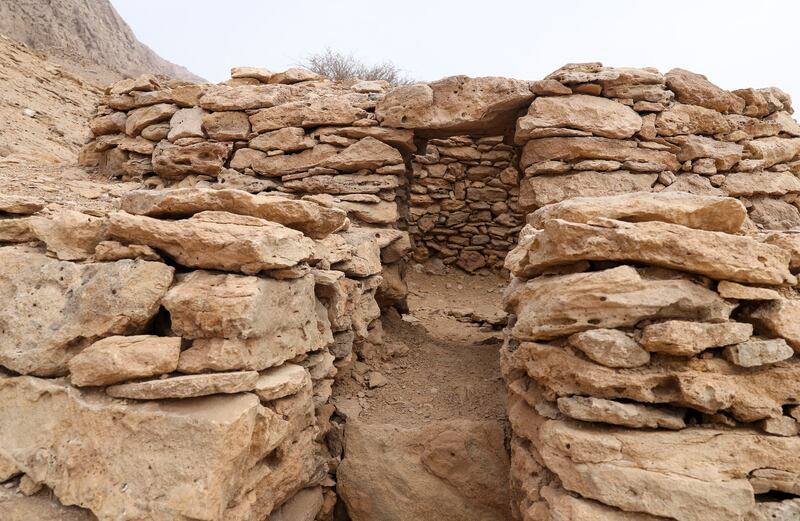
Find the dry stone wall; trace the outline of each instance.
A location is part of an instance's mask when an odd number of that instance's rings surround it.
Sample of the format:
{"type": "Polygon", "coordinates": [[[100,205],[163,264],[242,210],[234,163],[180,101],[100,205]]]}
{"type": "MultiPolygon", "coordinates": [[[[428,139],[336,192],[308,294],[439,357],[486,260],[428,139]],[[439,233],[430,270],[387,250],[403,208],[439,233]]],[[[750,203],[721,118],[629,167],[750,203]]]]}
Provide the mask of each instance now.
{"type": "Polygon", "coordinates": [[[745,234],[746,208],[734,198],[663,192],[568,200],[533,211],[517,245],[505,262],[514,277],[503,299],[511,317],[502,354],[502,366],[509,390],[508,414],[513,427],[512,472],[517,518],[525,520],[564,520],[790,521],[800,516],[797,481],[800,471],[798,425],[800,406],[798,388],[798,301],[796,272],[797,236],[783,233],[781,245],[745,234]]]}
{"type": "Polygon", "coordinates": [[[414,155],[412,162],[408,216],[409,232],[415,244],[414,259],[421,262],[433,255],[439,256],[447,264],[454,264],[471,273],[483,267],[500,269],[508,250],[512,247],[524,220],[518,206],[519,177],[515,147],[504,143],[504,136],[458,136],[448,139],[433,139],[428,142],[424,155],[414,155]]]}

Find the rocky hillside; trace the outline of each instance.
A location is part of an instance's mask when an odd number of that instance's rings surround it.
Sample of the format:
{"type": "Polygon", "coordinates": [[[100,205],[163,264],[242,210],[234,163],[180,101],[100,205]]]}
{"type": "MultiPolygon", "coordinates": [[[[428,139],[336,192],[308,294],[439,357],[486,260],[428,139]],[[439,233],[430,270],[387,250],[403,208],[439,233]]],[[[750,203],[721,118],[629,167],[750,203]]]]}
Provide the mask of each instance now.
{"type": "Polygon", "coordinates": [[[49,163],[69,163],[75,161],[78,151],[88,135],[87,119],[93,112],[98,102],[99,90],[14,41],[0,36],[0,105],[0,163],[17,163],[22,160],[49,163]]]}
{"type": "Polygon", "coordinates": [[[161,74],[175,78],[196,81],[201,80],[185,68],[164,60],[149,48],[137,40],[131,29],[115,10],[109,0],[16,0],[12,2],[0,2],[0,33],[47,54],[49,58],[61,64],[72,72],[93,80],[99,84],[106,84],[126,76],[136,76],[143,73],[161,74]]]}

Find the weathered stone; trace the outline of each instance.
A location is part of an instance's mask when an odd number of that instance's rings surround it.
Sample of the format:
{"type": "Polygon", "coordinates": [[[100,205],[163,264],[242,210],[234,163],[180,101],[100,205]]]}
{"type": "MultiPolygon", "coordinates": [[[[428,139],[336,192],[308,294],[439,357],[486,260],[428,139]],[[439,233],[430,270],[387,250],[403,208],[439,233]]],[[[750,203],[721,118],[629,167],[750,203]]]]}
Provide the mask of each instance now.
{"type": "Polygon", "coordinates": [[[300,231],[313,239],[321,239],[345,227],[347,223],[347,217],[344,212],[335,208],[329,208],[312,201],[291,199],[282,196],[254,195],[238,190],[217,190],[194,188],[157,191],[136,191],[126,192],[121,199],[121,209],[132,214],[163,218],[187,217],[203,211],[222,211],[255,217],[280,224],[300,231]]]}
{"type": "Polygon", "coordinates": [[[605,366],[626,368],[637,367],[647,364],[650,360],[650,354],[630,336],[621,331],[614,329],[595,329],[575,334],[569,337],[569,343],[581,351],[594,361],[605,366]]]}
{"type": "Polygon", "coordinates": [[[685,425],[682,412],[668,409],[661,409],[643,405],[590,397],[575,396],[558,398],[557,405],[562,413],[574,419],[586,422],[597,422],[636,428],[648,428],[653,429],[660,428],[676,430],[684,429],[685,425]]]}
{"type": "Polygon", "coordinates": [[[296,173],[305,172],[313,168],[318,167],[325,161],[337,154],[337,149],[331,145],[321,144],[295,154],[286,154],[271,156],[263,156],[253,161],[251,167],[257,172],[264,175],[277,177],[296,173]]]}
{"type": "Polygon", "coordinates": [[[720,281],[717,287],[717,292],[724,298],[743,300],[778,300],[782,298],[778,292],[772,289],[748,286],[729,281],[720,281]]]}
{"type": "Polygon", "coordinates": [[[125,112],[113,112],[110,114],[96,117],[89,121],[89,125],[93,135],[97,136],[109,134],[123,133],[125,130],[127,116],[125,112]]]}
{"type": "Polygon", "coordinates": [[[285,503],[280,506],[277,510],[270,513],[269,518],[272,521],[314,521],[317,517],[324,505],[324,500],[321,486],[301,490],[285,503]]]}
{"type": "Polygon", "coordinates": [[[175,337],[160,337],[149,335],[139,335],[135,336],[115,336],[102,339],[83,350],[68,362],[71,384],[78,386],[104,386],[139,378],[153,377],[172,372],[177,369],[182,339],[175,337]]]}
{"type": "Polygon", "coordinates": [[[258,380],[254,391],[263,402],[271,401],[285,397],[296,393],[309,384],[310,377],[307,370],[301,366],[294,364],[287,363],[279,367],[273,368],[263,372],[258,380]]]}
{"type": "Polygon", "coordinates": [[[402,164],[403,160],[399,152],[394,148],[376,139],[369,137],[365,137],[339,153],[326,159],[320,163],[320,166],[346,172],[355,172],[365,169],[374,170],[387,165],[402,164]]]}
{"type": "Polygon", "coordinates": [[[270,78],[275,74],[274,72],[264,68],[252,67],[231,67],[231,78],[254,78],[263,83],[268,83],[270,78]]]}
{"type": "Polygon", "coordinates": [[[384,190],[392,190],[401,185],[398,178],[392,175],[372,174],[342,174],[338,175],[316,175],[285,182],[283,186],[289,190],[310,194],[329,194],[336,195],[341,194],[378,193],[384,190]]]}
{"type": "Polygon", "coordinates": [[[536,176],[523,179],[520,184],[519,204],[522,209],[528,211],[576,197],[592,197],[618,195],[633,192],[650,192],[659,174],[646,174],[623,171],[611,172],[597,172],[585,171],[559,176],[536,176]]]}
{"type": "Polygon", "coordinates": [[[291,67],[284,71],[271,74],[271,75],[268,81],[272,84],[292,84],[307,81],[316,81],[325,80],[325,77],[302,67],[291,67]]]}
{"type": "Polygon", "coordinates": [[[794,284],[796,279],[789,270],[789,252],[780,248],[763,244],[749,237],[693,229],[674,224],[653,221],[649,222],[629,223],[607,219],[595,220],[596,225],[573,223],[558,219],[554,219],[545,223],[542,230],[536,232],[527,240],[519,244],[506,260],[506,266],[515,276],[533,276],[547,268],[587,260],[612,260],[642,262],[647,264],[702,274],[717,280],[731,280],[737,282],[771,284],[794,284]]]}
{"type": "Polygon", "coordinates": [[[250,124],[247,114],[241,112],[229,111],[223,112],[213,112],[202,117],[202,129],[208,134],[209,138],[220,141],[234,141],[247,139],[250,132],[250,124]]]}
{"type": "Polygon", "coordinates": [[[746,105],[745,100],[733,93],[724,90],[711,83],[704,75],[698,74],[676,67],[665,74],[667,88],[675,92],[678,102],[702,106],[723,113],[732,113],[741,114],[744,110],[746,105]]]}
{"type": "Polygon", "coordinates": [[[382,269],[380,254],[380,246],[378,238],[373,230],[366,228],[353,228],[340,234],[343,239],[352,247],[350,258],[345,261],[336,265],[335,268],[343,272],[352,277],[366,277],[372,275],[379,274],[382,269]]]}
{"type": "Polygon", "coordinates": [[[737,200],[732,198],[701,196],[684,193],[633,193],[602,197],[582,198],[572,198],[539,209],[527,216],[528,223],[538,229],[542,228],[546,222],[552,219],[560,219],[577,223],[588,223],[594,219],[603,217],[620,221],[634,222],[657,221],[681,225],[696,229],[732,233],[739,233],[747,216],[747,209],[737,200]]]}
{"type": "Polygon", "coordinates": [[[38,240],[34,233],[32,223],[36,217],[29,216],[25,217],[0,219],[0,243],[21,243],[38,240]]]}
{"type": "Polygon", "coordinates": [[[111,397],[144,400],[152,400],[199,397],[217,394],[232,394],[254,390],[259,376],[256,371],[246,371],[244,372],[216,373],[206,374],[177,376],[152,380],[125,383],[111,386],[106,388],[106,393],[111,397]]]}
{"type": "Polygon", "coordinates": [[[304,129],[297,127],[286,127],[277,130],[258,135],[249,141],[250,148],[267,152],[274,150],[282,150],[286,152],[296,152],[315,147],[316,142],[312,137],[306,135],[304,129]]]}
{"type": "Polygon", "coordinates": [[[0,213],[5,213],[19,215],[30,215],[36,213],[45,207],[45,201],[35,197],[1,194],[0,197],[0,213]]]}
{"type": "Polygon", "coordinates": [[[398,87],[389,92],[377,105],[376,114],[383,126],[411,129],[427,133],[453,134],[459,132],[467,133],[472,130],[485,130],[489,128],[511,128],[519,110],[529,104],[534,97],[527,82],[497,77],[470,78],[465,76],[453,76],[435,82],[398,87]]]}
{"type": "Polygon", "coordinates": [[[160,176],[167,178],[181,178],[191,174],[203,174],[211,176],[217,176],[222,170],[229,154],[229,145],[224,143],[204,142],[182,146],[172,144],[162,141],[155,148],[152,159],[153,169],[160,176]]]}
{"type": "Polygon", "coordinates": [[[111,262],[124,259],[137,259],[153,261],[160,261],[161,257],[149,246],[139,245],[124,245],[116,241],[102,241],[97,245],[92,259],[99,262],[111,262]]]}
{"type": "Polygon", "coordinates": [[[569,96],[537,97],[529,108],[527,115],[517,120],[515,140],[520,144],[529,138],[527,130],[550,128],[568,128],[586,131],[597,136],[620,139],[629,138],[639,131],[642,125],[642,118],[630,108],[615,101],[601,97],[578,94],[569,96]]]}
{"type": "Polygon", "coordinates": [[[138,136],[144,128],[152,124],[170,119],[179,109],[176,105],[164,103],[159,103],[149,106],[135,109],[128,112],[125,126],[125,133],[130,136],[138,136]]]}
{"type": "Polygon", "coordinates": [[[3,513],[3,521],[98,521],[96,517],[88,510],[72,506],[64,506],[55,499],[49,491],[43,490],[31,496],[24,494],[20,491],[4,487],[0,487],[0,509],[3,513]]]}
{"type": "Polygon", "coordinates": [[[170,129],[168,135],[169,141],[173,142],[178,139],[185,138],[198,137],[202,138],[205,137],[202,126],[204,115],[203,109],[199,107],[178,109],[172,116],[170,120],[170,129]]]}
{"type": "Polygon", "coordinates": [[[748,319],[754,322],[758,328],[762,328],[773,335],[784,338],[796,352],[800,352],[800,300],[793,300],[781,299],[759,304],[747,314],[748,319]]]}
{"type": "Polygon", "coordinates": [[[780,199],[768,196],[750,196],[748,199],[752,205],[749,209],[748,214],[753,223],[766,230],[786,230],[796,228],[800,228],[800,212],[797,207],[780,199]]]}
{"type": "Polygon", "coordinates": [[[694,319],[714,322],[725,321],[736,306],[722,299],[713,291],[674,274],[663,274],[650,270],[640,274],[633,267],[622,266],[602,271],[545,277],[510,286],[504,298],[505,307],[508,312],[516,314],[517,320],[512,330],[513,336],[524,341],[554,338],[592,329],[624,327],[633,327],[643,319],[694,319]]]}
{"type": "Polygon", "coordinates": [[[225,513],[233,494],[243,486],[244,477],[252,463],[249,459],[253,445],[263,443],[257,438],[274,436],[271,431],[260,427],[270,411],[263,409],[253,393],[185,400],[141,403],[124,403],[97,392],[81,392],[62,381],[20,377],[0,380],[0,437],[3,447],[26,474],[49,487],[63,504],[82,504],[103,520],[135,518],[157,521],[187,521],[199,519],[238,519],[225,513]],[[159,472],[140,472],[149,467],[159,472]],[[130,450],[142,446],[148,450],[130,450]],[[127,484],[112,487],[108,483],[127,484]]]}
{"type": "MultiPolygon", "coordinates": [[[[548,512],[552,519],[557,519],[561,521],[663,521],[663,518],[636,512],[628,512],[607,506],[602,503],[571,495],[567,493],[562,489],[547,486],[541,489],[541,496],[546,499],[548,512]]],[[[534,521],[537,516],[544,515],[533,511],[542,505],[537,502],[527,513],[534,521]]]]}
{"type": "Polygon", "coordinates": [[[702,136],[696,136],[693,135],[684,137],[683,136],[674,138],[680,147],[676,156],[678,160],[682,162],[694,160],[701,158],[708,158],[713,159],[716,170],[721,172],[731,170],[742,158],[744,147],[736,143],[729,143],[702,136]]]}
{"type": "Polygon", "coordinates": [[[112,236],[126,242],[147,245],[167,254],[180,264],[187,267],[239,271],[250,274],[265,270],[287,268],[309,258],[314,248],[313,241],[297,231],[276,223],[253,217],[215,211],[202,211],[188,219],[175,221],[164,221],[144,216],[131,215],[125,212],[115,212],[110,215],[109,232],[112,236]]]}
{"type": "Polygon", "coordinates": [[[338,490],[353,521],[428,519],[456,521],[472,518],[490,521],[508,520],[508,486],[507,481],[508,457],[504,448],[502,427],[496,422],[460,420],[433,423],[421,429],[410,429],[389,425],[370,425],[350,420],[345,430],[345,456],[337,471],[338,490]]]}
{"type": "Polygon", "coordinates": [[[678,103],[659,113],[656,119],[656,128],[660,136],[673,136],[685,134],[712,135],[733,131],[733,125],[719,112],[699,106],[678,103]]]}
{"type": "Polygon", "coordinates": [[[261,133],[286,127],[315,127],[329,125],[338,125],[345,126],[353,124],[357,120],[366,117],[367,113],[362,109],[349,102],[346,98],[338,97],[322,97],[307,101],[293,101],[260,110],[249,117],[253,132],[261,133]]]}
{"type": "Polygon", "coordinates": [[[783,195],[787,193],[795,193],[800,192],[800,180],[789,172],[736,172],[728,174],[720,188],[730,196],[777,195],[783,195]]]}
{"type": "Polygon", "coordinates": [[[777,246],[789,251],[791,255],[790,268],[794,270],[800,268],[800,234],[789,232],[771,232],[760,237],[763,242],[777,246]]]}
{"type": "Polygon", "coordinates": [[[285,87],[274,85],[264,85],[242,86],[210,85],[200,97],[198,103],[204,109],[215,111],[233,111],[266,108],[285,102],[290,94],[285,87]]]}
{"type": "Polygon", "coordinates": [[[400,219],[397,203],[393,201],[392,202],[382,201],[375,203],[363,203],[347,201],[338,201],[334,203],[335,207],[346,211],[348,216],[363,222],[371,224],[396,224],[400,219]]]}
{"type": "Polygon", "coordinates": [[[523,169],[534,163],[557,160],[568,161],[583,159],[595,159],[623,161],[632,161],[640,163],[651,163],[661,170],[679,171],[680,164],[673,153],[666,151],[637,147],[636,141],[610,139],[601,137],[553,137],[531,140],[524,145],[520,163],[523,169]]]}
{"type": "Polygon", "coordinates": [[[800,151],[800,138],[766,137],[764,138],[751,140],[744,143],[744,148],[751,158],[760,160],[758,164],[763,168],[767,168],[780,163],[789,161],[796,157],[800,151]]]}
{"type": "Polygon", "coordinates": [[[91,216],[72,210],[62,210],[57,213],[47,217],[43,216],[34,216],[30,222],[30,227],[37,239],[45,243],[49,252],[53,252],[61,260],[83,260],[89,258],[94,252],[97,245],[107,237],[107,223],[105,219],[91,216]]]}
{"type": "Polygon", "coordinates": [[[639,342],[647,351],[664,353],[677,356],[692,356],[710,348],[727,346],[747,341],[752,334],[753,328],[751,324],[733,322],[711,323],[705,323],[680,320],[672,320],[645,326],[642,330],[639,342]]]}
{"type": "Polygon", "coordinates": [[[790,358],[794,355],[793,349],[788,345],[784,339],[761,340],[755,339],[726,347],[723,352],[723,356],[732,363],[742,367],[755,367],[767,364],[772,364],[790,358]]]}
{"type": "Polygon", "coordinates": [[[412,130],[372,126],[370,127],[357,127],[327,127],[315,129],[314,134],[321,137],[327,134],[331,134],[352,139],[361,139],[365,137],[372,137],[396,148],[405,154],[411,154],[416,153],[417,148],[414,142],[414,134],[412,130]]]}
{"type": "Polygon", "coordinates": [[[34,250],[18,247],[7,247],[0,250],[0,330],[4,332],[0,337],[0,364],[18,373],[51,376],[66,373],[68,360],[97,339],[113,335],[135,334],[141,331],[157,312],[162,298],[172,282],[173,268],[160,263],[124,260],[113,263],[91,264],[75,264],[52,259],[34,250]]]}

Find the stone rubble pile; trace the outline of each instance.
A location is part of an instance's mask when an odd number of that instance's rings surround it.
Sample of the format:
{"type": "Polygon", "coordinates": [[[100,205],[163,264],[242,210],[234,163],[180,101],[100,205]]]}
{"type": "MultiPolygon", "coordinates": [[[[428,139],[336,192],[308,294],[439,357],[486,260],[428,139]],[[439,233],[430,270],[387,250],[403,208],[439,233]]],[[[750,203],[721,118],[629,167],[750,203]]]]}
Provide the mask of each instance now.
{"type": "Polygon", "coordinates": [[[781,234],[783,243],[745,234],[747,211],[737,199],[677,192],[662,192],[573,199],[543,207],[529,215],[518,245],[507,257],[506,266],[513,276],[503,300],[510,315],[502,356],[502,367],[509,391],[508,411],[512,427],[512,483],[518,520],[560,520],[791,521],[800,517],[800,356],[800,296],[796,289],[797,240],[793,234],[781,234]]]}
{"type": "Polygon", "coordinates": [[[448,139],[431,139],[428,143],[425,155],[414,155],[412,163],[408,217],[409,231],[415,244],[414,260],[422,262],[434,253],[447,264],[455,264],[466,271],[473,272],[484,267],[500,269],[507,253],[514,245],[515,238],[525,220],[518,207],[519,175],[516,165],[518,161],[514,147],[503,142],[503,136],[458,136],[448,139]]]}
{"type": "Polygon", "coordinates": [[[162,520],[294,520],[333,519],[335,471],[342,454],[342,423],[329,399],[338,370],[347,371],[359,350],[380,342],[380,310],[375,296],[381,284],[381,257],[402,257],[401,233],[379,233],[352,227],[345,211],[312,201],[226,189],[186,188],[127,192],[117,210],[101,217],[48,208],[39,200],[0,196],[0,415],[0,505],[3,519],[162,520]]]}

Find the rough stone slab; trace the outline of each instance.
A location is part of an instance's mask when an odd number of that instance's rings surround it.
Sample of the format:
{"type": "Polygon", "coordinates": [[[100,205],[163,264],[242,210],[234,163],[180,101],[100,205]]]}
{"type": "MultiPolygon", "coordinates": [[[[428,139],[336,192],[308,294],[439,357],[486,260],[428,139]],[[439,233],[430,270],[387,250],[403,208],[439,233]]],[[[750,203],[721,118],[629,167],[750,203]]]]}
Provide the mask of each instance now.
{"type": "Polygon", "coordinates": [[[62,210],[52,215],[46,216],[36,216],[31,218],[30,225],[36,238],[46,244],[48,251],[52,252],[61,260],[84,260],[92,256],[98,244],[107,238],[107,219],[92,216],[73,210],[62,210]]]}
{"type": "Polygon", "coordinates": [[[0,247],[0,329],[4,332],[0,337],[0,364],[18,373],[51,376],[66,373],[68,360],[93,342],[107,336],[139,333],[157,312],[162,298],[166,293],[172,281],[174,269],[164,264],[155,262],[123,260],[112,263],[75,264],[49,258],[37,250],[21,247],[0,247]]]}
{"type": "Polygon", "coordinates": [[[32,225],[33,221],[36,217],[26,216],[28,217],[10,218],[6,218],[0,219],[0,243],[23,243],[38,240],[33,231],[32,225]]]}
{"type": "Polygon", "coordinates": [[[758,327],[777,337],[784,338],[787,342],[796,352],[800,352],[800,300],[780,299],[760,304],[748,312],[746,317],[758,327]]]}
{"type": "Polygon", "coordinates": [[[202,128],[208,135],[211,140],[228,141],[246,140],[250,133],[250,124],[247,114],[242,112],[229,111],[225,112],[216,112],[205,115],[202,120],[202,128]]]}
{"type": "Polygon", "coordinates": [[[187,108],[177,110],[172,116],[170,120],[170,130],[167,137],[170,143],[182,138],[204,138],[205,134],[202,127],[204,112],[202,108],[197,107],[187,108]]]}
{"type": "Polygon", "coordinates": [[[89,509],[102,521],[126,519],[146,519],[156,521],[191,521],[199,519],[230,519],[225,512],[234,493],[241,488],[252,446],[265,431],[259,431],[259,417],[263,410],[254,394],[242,394],[157,402],[122,402],[97,391],[80,391],[59,380],[19,377],[0,380],[0,437],[3,441],[3,450],[12,456],[21,469],[33,479],[50,487],[62,504],[80,504],[89,509]],[[110,482],[127,486],[109,486],[110,482]]]}
{"type": "Polygon", "coordinates": [[[268,519],[272,521],[314,521],[322,508],[324,503],[324,497],[322,491],[322,487],[317,487],[307,488],[302,490],[270,514],[268,519]]]}
{"type": "Polygon", "coordinates": [[[399,151],[393,147],[371,137],[364,137],[335,155],[321,162],[320,167],[331,168],[341,171],[350,173],[365,169],[376,170],[384,166],[403,164],[403,159],[399,151]]]}
{"type": "Polygon", "coordinates": [[[173,372],[177,368],[182,340],[178,337],[161,337],[150,335],[138,335],[134,336],[115,336],[101,339],[85,349],[69,361],[70,382],[75,386],[105,386],[133,379],[151,377],[173,372]]]}
{"type": "Polygon", "coordinates": [[[657,115],[655,126],[659,135],[664,136],[672,136],[688,134],[703,135],[711,135],[725,133],[734,130],[734,125],[722,114],[714,110],[695,105],[677,103],[657,115]]]}
{"type": "Polygon", "coordinates": [[[696,229],[732,233],[739,233],[747,216],[747,210],[741,202],[732,198],[709,196],[701,196],[680,192],[646,193],[642,192],[600,197],[589,197],[573,198],[538,209],[527,217],[527,223],[540,230],[549,219],[560,219],[577,223],[587,223],[596,218],[606,218],[628,222],[656,221],[676,224],[696,229]]]}
{"type": "Polygon", "coordinates": [[[663,353],[678,356],[693,356],[707,349],[732,345],[748,341],[753,332],[753,325],[736,322],[706,323],[681,320],[672,320],[645,326],[642,330],[638,341],[647,351],[663,353]]]}
{"type": "MultiPolygon", "coordinates": [[[[636,512],[628,512],[605,505],[599,502],[578,497],[568,494],[562,488],[548,487],[541,488],[541,495],[547,502],[548,514],[559,521],[664,521],[664,518],[636,512]]],[[[541,514],[530,509],[527,513],[534,517],[541,514]]],[[[531,509],[537,509],[540,505],[536,504],[531,509]]]]}
{"type": "Polygon", "coordinates": [[[644,319],[690,319],[717,322],[726,321],[736,306],[724,300],[713,291],[673,273],[660,277],[657,272],[639,273],[628,265],[602,271],[543,277],[510,285],[504,296],[505,310],[516,315],[518,319],[510,333],[519,340],[534,340],[554,338],[592,329],[626,327],[632,327],[644,319]]]}
{"type": "Polygon", "coordinates": [[[657,173],[638,173],[625,171],[605,172],[584,171],[556,176],[541,176],[527,177],[521,180],[520,187],[519,204],[522,209],[529,211],[569,199],[579,197],[584,198],[589,197],[612,196],[636,192],[650,192],[658,177],[657,173]]]}
{"type": "Polygon", "coordinates": [[[794,355],[794,350],[788,345],[784,339],[778,339],[764,340],[755,339],[726,347],[722,355],[730,362],[742,367],[755,367],[778,362],[790,358],[794,355]]]}
{"type": "Polygon", "coordinates": [[[233,86],[221,85],[209,85],[199,99],[199,104],[202,108],[215,111],[230,111],[256,109],[270,107],[283,102],[287,100],[291,92],[285,87],[274,85],[233,86]]]}
{"type": "Polygon", "coordinates": [[[558,160],[563,161],[572,161],[585,159],[609,160],[622,162],[629,161],[639,163],[650,163],[657,167],[654,171],[676,171],[680,168],[680,164],[673,153],[667,151],[650,149],[637,146],[637,142],[630,140],[622,140],[599,137],[553,137],[531,140],[524,145],[519,165],[524,169],[535,163],[558,160]]]}
{"type": "Polygon", "coordinates": [[[657,222],[628,223],[607,219],[598,219],[592,224],[571,223],[560,219],[554,219],[545,223],[542,230],[534,233],[529,240],[520,243],[506,260],[506,267],[516,276],[531,277],[549,267],[569,264],[584,260],[595,261],[611,260],[641,262],[646,264],[701,274],[717,280],[731,280],[736,282],[779,285],[796,283],[797,279],[789,270],[790,253],[780,248],[762,243],[750,237],[693,229],[669,223],[657,222]]]}
{"type": "Polygon", "coordinates": [[[720,281],[717,286],[717,292],[724,298],[743,300],[753,300],[757,301],[764,300],[778,300],[782,298],[778,292],[772,289],[759,287],[748,286],[729,281],[720,281]]]}
{"type": "Polygon", "coordinates": [[[12,195],[1,194],[0,197],[0,213],[20,215],[29,215],[34,214],[43,209],[45,205],[45,201],[36,197],[12,195]]]}
{"type": "Polygon", "coordinates": [[[528,82],[500,77],[486,77],[472,78],[465,76],[452,76],[438,81],[399,87],[391,90],[377,105],[376,116],[383,126],[416,130],[423,133],[453,134],[457,132],[467,133],[473,130],[484,131],[489,128],[511,128],[518,111],[528,105],[534,97],[528,82]]]}
{"type": "Polygon", "coordinates": [[[748,196],[761,195],[780,196],[789,193],[795,193],[800,192],[800,179],[790,172],[735,172],[727,175],[721,187],[722,190],[730,196],[748,196]]]}
{"type": "Polygon", "coordinates": [[[397,176],[376,174],[342,174],[338,175],[319,175],[306,177],[302,179],[285,182],[283,186],[290,191],[301,192],[305,194],[357,194],[362,193],[369,194],[373,193],[377,194],[383,190],[393,190],[400,186],[400,182],[397,176]]]}
{"type": "Polygon", "coordinates": [[[154,105],[138,108],[128,112],[125,127],[125,133],[130,136],[138,136],[144,128],[152,124],[171,119],[170,118],[179,109],[176,105],[165,103],[160,103],[154,105]]]}
{"type": "Polygon", "coordinates": [[[650,361],[650,354],[629,335],[616,329],[596,329],[574,334],[569,337],[569,344],[580,350],[595,362],[608,367],[630,368],[645,365],[650,361]]]}
{"type": "Polygon", "coordinates": [[[800,269],[800,233],[782,231],[780,232],[770,232],[764,235],[759,235],[758,239],[768,244],[778,246],[790,252],[791,256],[790,265],[791,269],[800,269]]]}
{"type": "Polygon", "coordinates": [[[685,428],[685,424],[682,411],[656,408],[639,404],[621,402],[591,397],[574,396],[557,398],[557,406],[562,413],[574,419],[586,422],[596,422],[635,428],[665,429],[678,430],[685,428]]]}
{"type": "Polygon", "coordinates": [[[703,75],[691,72],[685,69],[675,68],[666,73],[665,77],[667,87],[675,93],[678,101],[683,103],[702,106],[723,113],[732,113],[741,114],[745,108],[745,100],[734,94],[718,87],[712,83],[703,75]]]}
{"type": "Polygon", "coordinates": [[[417,148],[414,142],[414,131],[406,129],[391,128],[379,126],[372,126],[370,127],[325,127],[314,129],[314,135],[318,136],[322,136],[330,134],[352,139],[361,139],[365,137],[372,137],[396,148],[404,154],[416,154],[417,148]]]}
{"type": "Polygon", "coordinates": [[[153,169],[159,176],[169,179],[179,179],[194,174],[202,174],[215,177],[223,171],[225,162],[228,158],[230,151],[229,144],[203,141],[204,142],[181,146],[164,141],[160,141],[153,151],[152,160],[153,169]]]}
{"type": "Polygon", "coordinates": [[[339,209],[326,207],[311,201],[291,199],[279,196],[263,195],[253,195],[240,190],[222,189],[185,188],[170,190],[140,190],[127,192],[121,197],[120,208],[131,214],[163,218],[187,217],[203,211],[222,211],[255,217],[274,222],[300,231],[313,239],[322,239],[346,226],[347,215],[339,209]]]}
{"type": "Polygon", "coordinates": [[[302,366],[289,363],[284,364],[284,365],[262,372],[256,384],[254,391],[259,397],[264,402],[276,400],[296,393],[310,384],[310,376],[307,370],[302,366]]]}
{"type": "Polygon", "coordinates": [[[280,129],[259,135],[250,140],[248,144],[249,148],[266,152],[274,150],[281,150],[285,152],[296,152],[315,147],[316,142],[311,136],[307,136],[304,129],[299,127],[285,127],[280,129]]]}
{"type": "Polygon", "coordinates": [[[721,358],[703,359],[685,359],[679,358],[653,359],[649,365],[631,369],[608,368],[571,353],[561,347],[542,344],[524,343],[513,354],[519,365],[528,375],[548,392],[556,396],[582,395],[608,399],[621,399],[652,404],[668,404],[692,408],[707,414],[723,411],[746,423],[783,415],[783,406],[795,403],[797,394],[800,390],[800,364],[795,357],[764,368],[740,368],[721,358]]]}
{"type": "Polygon", "coordinates": [[[4,521],[97,521],[97,517],[88,510],[72,506],[64,506],[51,496],[48,490],[44,490],[31,496],[25,495],[17,489],[0,486],[0,509],[4,521]]]}
{"type": "Polygon", "coordinates": [[[630,138],[642,128],[642,118],[629,107],[610,99],[581,94],[567,96],[537,97],[530,106],[526,115],[517,120],[515,139],[519,144],[528,138],[527,132],[531,130],[553,128],[567,128],[585,131],[597,136],[620,139],[630,138]]]}
{"type": "Polygon", "coordinates": [[[366,117],[367,113],[361,108],[356,106],[344,97],[327,96],[307,101],[293,101],[260,110],[249,117],[253,132],[260,133],[280,129],[286,127],[315,127],[329,125],[335,125],[348,126],[358,120],[366,117]]]}
{"type": "Polygon", "coordinates": [[[111,397],[144,400],[153,400],[201,397],[216,394],[234,394],[253,390],[259,377],[258,373],[254,371],[246,371],[244,372],[216,373],[178,376],[153,380],[125,383],[108,387],[104,390],[111,397]]]}
{"type": "Polygon", "coordinates": [[[172,257],[177,263],[188,267],[238,271],[250,274],[265,270],[278,269],[291,267],[310,257],[314,247],[313,241],[297,231],[276,223],[254,217],[237,215],[226,212],[204,211],[184,220],[169,221],[117,212],[110,214],[109,233],[114,237],[125,242],[150,246],[172,257]]]}
{"type": "Polygon", "coordinates": [[[715,168],[720,172],[731,170],[742,158],[743,154],[743,146],[736,143],[725,142],[703,136],[691,136],[673,138],[673,141],[681,147],[676,156],[679,161],[683,162],[698,159],[709,158],[713,159],[715,168]]]}

